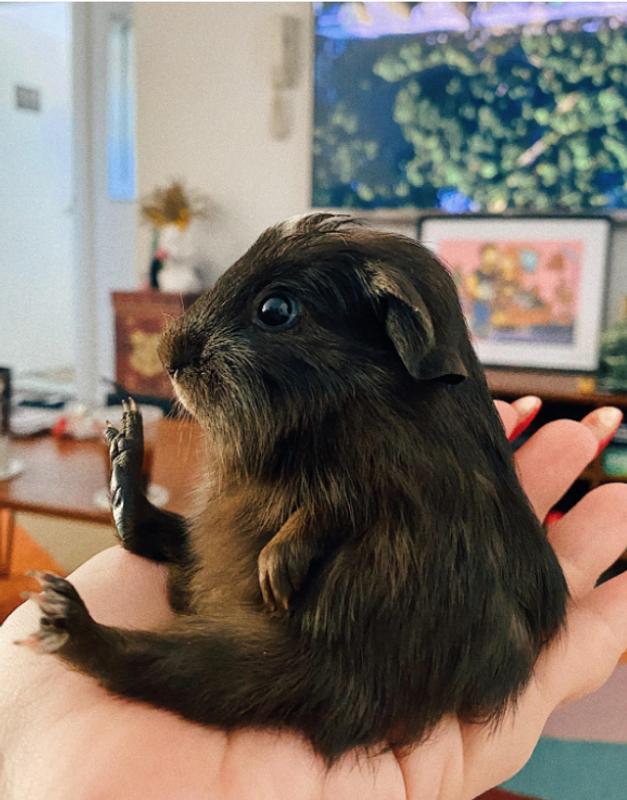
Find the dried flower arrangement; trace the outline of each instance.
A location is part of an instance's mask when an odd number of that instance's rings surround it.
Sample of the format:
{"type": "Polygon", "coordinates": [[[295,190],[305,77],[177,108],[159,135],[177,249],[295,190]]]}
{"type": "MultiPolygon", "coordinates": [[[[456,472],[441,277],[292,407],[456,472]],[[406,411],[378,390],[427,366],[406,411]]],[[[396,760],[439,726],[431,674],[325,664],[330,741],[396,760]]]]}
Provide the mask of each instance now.
{"type": "MultiPolygon", "coordinates": [[[[186,189],[181,181],[175,180],[169,186],[157,187],[140,205],[142,219],[152,225],[153,231],[151,260],[149,274],[149,283],[152,288],[163,288],[165,273],[161,273],[168,258],[173,258],[171,232],[176,228],[181,234],[188,229],[192,219],[204,219],[208,218],[207,198],[197,193],[193,194],[186,189]]],[[[188,281],[190,287],[195,285],[193,265],[188,265],[189,276],[188,281]]]]}
{"type": "Polygon", "coordinates": [[[188,192],[180,181],[174,181],[169,186],[156,188],[141,204],[141,213],[144,219],[156,228],[161,228],[172,223],[181,229],[185,229],[193,218],[207,218],[206,199],[198,195],[194,196],[188,192]]]}

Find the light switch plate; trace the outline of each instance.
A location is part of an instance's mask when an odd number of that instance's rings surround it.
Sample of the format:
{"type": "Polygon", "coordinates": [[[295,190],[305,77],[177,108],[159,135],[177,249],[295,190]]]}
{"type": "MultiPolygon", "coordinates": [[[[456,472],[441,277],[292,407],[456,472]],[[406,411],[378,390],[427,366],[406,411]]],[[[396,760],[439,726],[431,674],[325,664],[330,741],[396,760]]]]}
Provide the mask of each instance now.
{"type": "Polygon", "coordinates": [[[37,89],[16,85],[15,87],[16,107],[19,109],[29,110],[37,112],[41,111],[41,92],[37,89]]]}

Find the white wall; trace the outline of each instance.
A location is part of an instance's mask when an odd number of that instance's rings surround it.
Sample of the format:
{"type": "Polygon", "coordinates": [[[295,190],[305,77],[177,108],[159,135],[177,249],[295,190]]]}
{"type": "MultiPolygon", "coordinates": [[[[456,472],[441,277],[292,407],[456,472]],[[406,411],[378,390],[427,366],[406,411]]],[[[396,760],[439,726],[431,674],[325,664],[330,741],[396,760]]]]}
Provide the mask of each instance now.
{"type": "Polygon", "coordinates": [[[0,301],[0,362],[20,371],[78,366],[78,386],[83,399],[92,400],[99,375],[113,376],[113,317],[111,311],[110,290],[135,287],[134,254],[136,203],[114,202],[107,197],[106,120],[107,33],[111,15],[132,14],[132,4],[104,3],[0,3],[0,301]],[[15,84],[39,89],[41,96],[41,112],[15,109],[15,84]],[[79,233],[79,248],[74,247],[74,232],[79,233]]]}
{"type": "MultiPolygon", "coordinates": [[[[146,3],[135,4],[138,108],[138,175],[140,196],[175,177],[183,178],[190,187],[205,190],[217,207],[212,223],[212,256],[223,269],[239,256],[265,226],[309,208],[312,111],[312,12],[310,3],[146,3]],[[301,77],[297,88],[290,93],[294,123],[291,135],[284,141],[272,140],[268,123],[271,97],[270,70],[273,55],[272,22],[282,12],[298,16],[303,24],[301,77]]],[[[608,284],[608,317],[611,322],[620,312],[622,295],[627,293],[627,223],[617,223],[610,255],[610,274],[608,284]]],[[[397,220],[386,213],[382,226],[414,233],[416,215],[400,213],[397,220]]],[[[149,234],[144,227],[138,237],[137,268],[140,273],[146,271],[149,254],[149,234]]]]}
{"type": "MultiPolygon", "coordinates": [[[[215,209],[209,224],[212,242],[212,258],[225,269],[267,225],[309,208],[311,117],[311,8],[309,3],[148,3],[136,3],[134,13],[136,34],[138,175],[140,197],[179,176],[190,187],[207,193],[215,209]],[[293,121],[292,133],[283,141],[274,141],[269,132],[271,93],[270,73],[273,56],[273,21],[280,12],[295,15],[302,21],[302,61],[299,87],[286,93],[293,121]]],[[[147,269],[150,239],[148,229],[141,228],[136,265],[141,273],[147,269]]]]}
{"type": "Polygon", "coordinates": [[[0,316],[0,363],[21,371],[72,366],[74,359],[74,333],[72,313],[73,264],[72,259],[72,206],[71,139],[72,108],[71,85],[71,29],[68,3],[41,4],[8,3],[0,6],[0,297],[2,312],[0,316]],[[15,84],[40,91],[41,108],[39,112],[15,108],[15,84]]]}

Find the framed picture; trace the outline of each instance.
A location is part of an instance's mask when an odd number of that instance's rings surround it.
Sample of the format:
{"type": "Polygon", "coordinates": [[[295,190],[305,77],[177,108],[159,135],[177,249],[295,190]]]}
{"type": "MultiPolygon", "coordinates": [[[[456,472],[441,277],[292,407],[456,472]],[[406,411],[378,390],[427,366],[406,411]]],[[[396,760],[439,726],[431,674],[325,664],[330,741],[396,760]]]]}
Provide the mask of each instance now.
{"type": "Polygon", "coordinates": [[[439,216],[426,218],[420,225],[419,237],[449,268],[453,274],[478,356],[485,365],[591,371],[597,370],[610,224],[608,219],[599,217],[541,217],[439,216]]]}

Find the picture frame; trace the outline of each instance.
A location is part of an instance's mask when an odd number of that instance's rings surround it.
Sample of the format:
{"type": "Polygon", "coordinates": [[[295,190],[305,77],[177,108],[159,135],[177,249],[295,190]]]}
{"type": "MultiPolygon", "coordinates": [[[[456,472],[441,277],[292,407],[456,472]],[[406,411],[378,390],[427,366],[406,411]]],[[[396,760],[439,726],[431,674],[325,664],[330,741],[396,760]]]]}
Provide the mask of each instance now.
{"type": "Polygon", "coordinates": [[[446,264],[454,278],[476,351],[481,362],[487,366],[556,369],[566,371],[594,371],[598,368],[610,228],[610,219],[600,216],[551,216],[435,215],[424,218],[419,225],[419,239],[446,264]]]}

